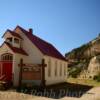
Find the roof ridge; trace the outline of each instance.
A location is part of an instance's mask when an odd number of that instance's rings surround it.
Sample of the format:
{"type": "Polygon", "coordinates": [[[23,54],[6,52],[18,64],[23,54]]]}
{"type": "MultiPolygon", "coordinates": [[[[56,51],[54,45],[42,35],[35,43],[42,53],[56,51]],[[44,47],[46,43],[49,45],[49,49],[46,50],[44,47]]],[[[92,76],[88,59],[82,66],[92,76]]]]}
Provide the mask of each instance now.
{"type": "Polygon", "coordinates": [[[31,34],[38,38],[42,40],[44,42],[50,45],[57,50],[62,57],[64,57],[57,49],[55,46],[48,42],[44,40],[39,37],[35,36],[37,35],[31,34]]]}
{"type": "Polygon", "coordinates": [[[24,31],[28,33],[30,32],[28,31],[22,27],[18,25],[17,25],[15,29],[14,30],[17,28],[19,28],[24,31]]]}
{"type": "Polygon", "coordinates": [[[31,42],[37,46],[38,49],[39,47],[39,49],[43,54],[53,57],[64,60],[66,60],[64,56],[56,49],[58,48],[55,48],[55,46],[48,42],[43,39],[42,39],[39,37],[31,33],[18,25],[15,29],[17,28],[21,29],[21,30],[28,38],[31,42]],[[49,50],[49,51],[48,52],[48,50],[49,50]]]}
{"type": "MultiPolygon", "coordinates": [[[[48,42],[41,38],[33,34],[31,35],[33,35],[37,38],[38,38],[47,43],[51,45],[53,45],[49,42],[48,42]]],[[[26,31],[27,33],[31,33],[30,32],[18,25],[17,26],[15,29],[18,27],[19,28],[22,30],[26,31]]]]}

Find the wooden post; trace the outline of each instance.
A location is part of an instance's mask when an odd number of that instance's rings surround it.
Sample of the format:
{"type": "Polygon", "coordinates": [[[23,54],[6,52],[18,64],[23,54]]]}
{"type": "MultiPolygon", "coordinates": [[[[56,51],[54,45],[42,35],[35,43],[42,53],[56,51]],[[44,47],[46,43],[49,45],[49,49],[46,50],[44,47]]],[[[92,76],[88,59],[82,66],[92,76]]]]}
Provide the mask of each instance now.
{"type": "Polygon", "coordinates": [[[41,82],[41,86],[44,87],[45,87],[45,68],[46,64],[45,63],[45,59],[42,59],[42,68],[41,75],[42,75],[41,79],[42,77],[41,82]]]}
{"type": "Polygon", "coordinates": [[[22,71],[23,63],[23,59],[20,59],[20,63],[19,68],[20,69],[19,74],[19,86],[23,85],[22,84],[22,71]]]}

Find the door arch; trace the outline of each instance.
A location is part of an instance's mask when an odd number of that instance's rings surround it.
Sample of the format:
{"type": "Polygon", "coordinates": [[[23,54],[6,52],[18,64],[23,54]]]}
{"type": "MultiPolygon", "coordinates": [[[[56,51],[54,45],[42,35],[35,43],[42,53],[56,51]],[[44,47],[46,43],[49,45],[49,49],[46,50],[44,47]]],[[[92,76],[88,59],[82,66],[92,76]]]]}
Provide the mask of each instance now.
{"type": "Polygon", "coordinates": [[[1,60],[4,61],[13,61],[13,55],[10,53],[6,53],[1,55],[1,60]]]}

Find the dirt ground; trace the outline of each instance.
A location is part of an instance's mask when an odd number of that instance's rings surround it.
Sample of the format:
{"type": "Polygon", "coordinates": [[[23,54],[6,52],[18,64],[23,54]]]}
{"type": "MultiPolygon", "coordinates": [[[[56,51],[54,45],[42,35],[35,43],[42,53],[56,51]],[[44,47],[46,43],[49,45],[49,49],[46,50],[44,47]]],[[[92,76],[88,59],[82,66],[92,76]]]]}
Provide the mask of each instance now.
{"type": "MultiPolygon", "coordinates": [[[[10,91],[6,92],[1,91],[0,94],[0,100],[55,100],[57,99],[53,99],[44,97],[39,97],[26,94],[21,93],[13,92],[10,91]]],[[[69,98],[69,100],[70,100],[70,99],[69,98]]]]}
{"type": "MultiPolygon", "coordinates": [[[[72,97],[68,96],[70,97],[64,95],[62,96],[60,97],[62,98],[55,98],[49,97],[48,99],[48,96],[44,96],[46,97],[42,96],[41,98],[41,95],[37,96],[38,95],[28,94],[23,93],[19,92],[16,92],[16,89],[12,89],[5,91],[0,91],[0,100],[100,100],[100,87],[96,87],[89,89],[89,90],[84,92],[84,94],[80,97],[72,97]]],[[[80,90],[84,88],[80,88],[80,86],[78,86],[78,89],[76,85],[74,87],[68,88],[71,89],[72,88],[73,90],[73,91],[77,89],[78,90],[79,88],[80,90]]],[[[52,86],[54,90],[55,88],[56,90],[57,95],[59,92],[57,92],[58,86],[56,85],[57,86],[52,86]]],[[[66,88],[62,86],[66,86],[63,84],[61,85],[59,85],[59,89],[61,89],[61,87],[66,88]]],[[[71,86],[67,84],[67,88],[71,86]]],[[[48,88],[51,89],[51,87],[48,88]]]]}
{"type": "Polygon", "coordinates": [[[76,84],[64,83],[59,83],[61,84],[57,84],[45,87],[46,88],[25,88],[27,87],[18,88],[17,91],[18,92],[22,93],[23,92],[27,94],[30,94],[34,96],[39,96],[55,99],[61,99],[65,97],[72,97],[79,98],[89,90],[93,87],[89,86],[88,86],[76,84]]]}
{"type": "MultiPolygon", "coordinates": [[[[34,96],[26,94],[14,92],[8,91],[6,92],[0,91],[0,100],[60,100],[58,99],[53,99],[45,97],[42,97],[34,96]]],[[[78,100],[78,99],[67,97],[65,98],[59,99],[62,100],[78,100]]]]}
{"type": "Polygon", "coordinates": [[[0,91],[0,100],[100,100],[100,87],[95,87],[93,88],[87,92],[81,97],[80,98],[72,97],[64,97],[60,99],[54,99],[45,97],[35,96],[30,95],[22,93],[15,92],[15,90],[11,90],[4,92],[6,91],[0,91]]]}

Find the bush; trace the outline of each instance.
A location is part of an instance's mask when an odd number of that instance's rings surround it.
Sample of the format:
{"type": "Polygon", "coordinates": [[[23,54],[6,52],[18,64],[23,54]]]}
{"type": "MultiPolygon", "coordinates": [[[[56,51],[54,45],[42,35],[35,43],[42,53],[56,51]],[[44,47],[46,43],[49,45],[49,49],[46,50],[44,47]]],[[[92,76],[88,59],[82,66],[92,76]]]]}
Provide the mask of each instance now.
{"type": "Polygon", "coordinates": [[[97,80],[97,74],[96,77],[95,75],[93,79],[96,80],[97,80]]]}
{"type": "Polygon", "coordinates": [[[100,82],[100,73],[96,76],[94,76],[94,80],[97,80],[95,81],[100,82]]]}
{"type": "Polygon", "coordinates": [[[70,72],[70,76],[74,77],[72,78],[77,78],[77,77],[80,73],[81,72],[81,68],[76,68],[76,69],[70,72]]]}

